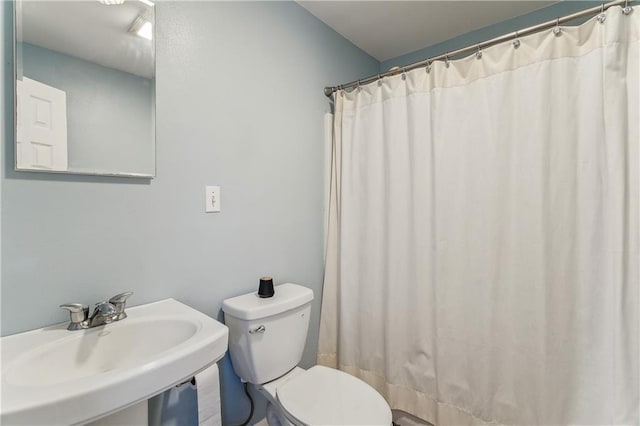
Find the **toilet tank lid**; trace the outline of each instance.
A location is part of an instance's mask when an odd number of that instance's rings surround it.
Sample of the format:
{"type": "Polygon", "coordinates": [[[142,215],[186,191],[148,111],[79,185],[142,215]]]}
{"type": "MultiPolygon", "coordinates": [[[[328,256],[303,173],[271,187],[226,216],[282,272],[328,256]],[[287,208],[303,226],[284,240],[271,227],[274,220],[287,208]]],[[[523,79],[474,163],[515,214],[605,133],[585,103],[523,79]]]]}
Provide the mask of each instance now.
{"type": "Polygon", "coordinates": [[[222,308],[225,314],[243,320],[252,320],[264,318],[294,309],[308,303],[313,300],[313,290],[293,283],[285,283],[274,287],[275,293],[273,297],[269,298],[259,298],[256,292],[242,295],[224,300],[222,308]]]}

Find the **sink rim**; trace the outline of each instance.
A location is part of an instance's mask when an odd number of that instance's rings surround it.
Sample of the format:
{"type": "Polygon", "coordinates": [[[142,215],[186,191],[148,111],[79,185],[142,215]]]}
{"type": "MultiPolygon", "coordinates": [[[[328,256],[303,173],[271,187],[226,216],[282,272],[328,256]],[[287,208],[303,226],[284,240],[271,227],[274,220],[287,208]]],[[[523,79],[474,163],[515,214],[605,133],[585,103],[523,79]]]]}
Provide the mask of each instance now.
{"type": "MultiPolygon", "coordinates": [[[[0,407],[0,421],[7,424],[20,423],[67,423],[71,424],[91,421],[157,394],[167,389],[218,361],[227,352],[228,330],[224,324],[176,300],[170,298],[159,301],[126,309],[129,317],[121,321],[90,329],[78,331],[67,331],[67,322],[0,338],[0,346],[2,361],[2,403],[0,407]],[[27,386],[6,382],[7,372],[21,361],[21,356],[46,346],[109,330],[114,331],[133,323],[145,322],[155,319],[176,319],[198,324],[194,334],[179,344],[129,368],[118,368],[94,375],[88,375],[73,380],[40,386],[27,386]],[[107,399],[101,396],[102,391],[108,393],[107,399]]],[[[160,332],[150,338],[163,337],[160,332]]]]}

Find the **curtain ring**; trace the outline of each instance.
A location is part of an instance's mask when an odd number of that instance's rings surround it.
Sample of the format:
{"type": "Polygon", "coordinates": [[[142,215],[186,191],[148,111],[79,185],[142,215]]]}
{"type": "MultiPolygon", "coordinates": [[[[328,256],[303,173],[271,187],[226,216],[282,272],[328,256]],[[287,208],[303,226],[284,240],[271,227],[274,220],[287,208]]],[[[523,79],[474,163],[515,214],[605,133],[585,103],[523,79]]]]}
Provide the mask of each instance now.
{"type": "Polygon", "coordinates": [[[447,54],[446,56],[445,54],[445,64],[446,68],[449,68],[450,66],[450,61],[447,54]]]}
{"type": "Polygon", "coordinates": [[[479,44],[477,47],[476,57],[477,59],[481,59],[483,55],[483,53],[479,44]]]}
{"type": "Polygon", "coordinates": [[[632,7],[628,5],[628,0],[625,0],[625,6],[622,10],[623,14],[628,15],[629,15],[632,13],[633,9],[632,7]]]}
{"type": "Polygon", "coordinates": [[[431,69],[431,61],[429,60],[427,60],[427,63],[425,68],[426,72],[426,73],[430,73],[431,69]]]}
{"type": "Polygon", "coordinates": [[[606,19],[606,14],[604,8],[604,3],[601,4],[601,9],[600,13],[596,18],[599,23],[604,23],[606,19]]]}
{"type": "Polygon", "coordinates": [[[361,87],[360,80],[357,80],[357,85],[356,90],[358,93],[361,92],[361,87]]]}
{"type": "Polygon", "coordinates": [[[380,87],[382,86],[382,78],[380,74],[378,74],[377,86],[380,87]]]}
{"type": "Polygon", "coordinates": [[[559,25],[560,18],[558,17],[556,21],[556,25],[553,29],[553,34],[556,36],[560,36],[562,32],[562,30],[559,25]]]}
{"type": "Polygon", "coordinates": [[[402,80],[406,80],[406,68],[403,67],[402,69],[402,73],[401,76],[402,80]]]}
{"type": "Polygon", "coordinates": [[[518,31],[515,32],[515,37],[512,43],[514,48],[517,49],[519,48],[521,43],[519,39],[518,31]]]}

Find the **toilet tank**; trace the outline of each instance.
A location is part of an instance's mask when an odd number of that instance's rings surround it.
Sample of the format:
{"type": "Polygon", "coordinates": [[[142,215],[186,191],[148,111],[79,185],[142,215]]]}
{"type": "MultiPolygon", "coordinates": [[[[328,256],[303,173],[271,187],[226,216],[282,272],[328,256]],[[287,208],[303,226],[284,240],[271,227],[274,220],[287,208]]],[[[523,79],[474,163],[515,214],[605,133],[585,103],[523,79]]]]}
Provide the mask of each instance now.
{"type": "Polygon", "coordinates": [[[306,341],[309,323],[310,305],[313,298],[312,290],[296,284],[287,283],[275,286],[275,295],[270,298],[259,298],[255,292],[224,300],[223,307],[225,322],[229,329],[229,350],[234,370],[244,381],[256,384],[262,384],[280,377],[295,367],[301,360],[306,341]]]}

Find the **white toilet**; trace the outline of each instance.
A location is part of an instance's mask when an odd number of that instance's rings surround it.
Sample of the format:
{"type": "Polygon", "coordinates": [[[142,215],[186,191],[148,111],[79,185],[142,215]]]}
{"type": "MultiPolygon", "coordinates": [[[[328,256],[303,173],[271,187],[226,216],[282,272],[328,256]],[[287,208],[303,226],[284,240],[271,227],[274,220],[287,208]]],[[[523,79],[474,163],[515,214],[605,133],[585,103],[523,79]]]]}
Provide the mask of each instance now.
{"type": "Polygon", "coordinates": [[[267,419],[270,426],[285,425],[391,425],[392,417],[390,408],[382,396],[365,382],[344,372],[321,366],[315,366],[307,370],[297,367],[303,353],[309,324],[310,306],[313,296],[313,291],[303,286],[287,283],[275,287],[275,295],[270,298],[259,298],[255,292],[224,300],[223,307],[226,324],[229,328],[229,350],[234,369],[243,381],[251,383],[269,400],[267,419]]]}

